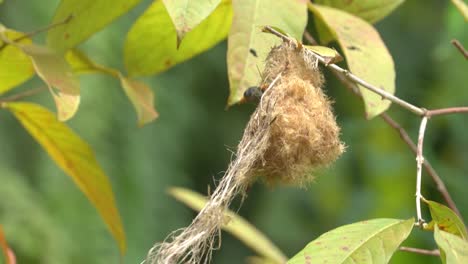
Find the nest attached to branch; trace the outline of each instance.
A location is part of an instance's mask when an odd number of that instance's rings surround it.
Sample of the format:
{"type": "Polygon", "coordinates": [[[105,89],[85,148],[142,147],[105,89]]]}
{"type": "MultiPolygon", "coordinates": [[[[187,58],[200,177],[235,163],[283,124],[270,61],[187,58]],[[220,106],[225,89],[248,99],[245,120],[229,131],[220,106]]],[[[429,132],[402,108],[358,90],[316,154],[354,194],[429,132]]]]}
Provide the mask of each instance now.
{"type": "Polygon", "coordinates": [[[323,78],[317,66],[317,59],[301,47],[297,47],[294,43],[285,42],[272,49],[267,58],[261,87],[268,87],[263,94],[259,104],[249,121],[239,144],[235,158],[230,164],[224,176],[207,203],[188,227],[174,232],[162,243],[155,245],[150,251],[146,261],[151,264],[208,263],[211,259],[211,251],[217,246],[221,227],[230,221],[223,215],[232,201],[239,194],[245,195],[245,191],[256,179],[261,178],[269,184],[303,185],[314,179],[314,172],[331,164],[341,155],[345,148],[339,138],[340,131],[331,108],[331,103],[322,91],[323,78]]]}

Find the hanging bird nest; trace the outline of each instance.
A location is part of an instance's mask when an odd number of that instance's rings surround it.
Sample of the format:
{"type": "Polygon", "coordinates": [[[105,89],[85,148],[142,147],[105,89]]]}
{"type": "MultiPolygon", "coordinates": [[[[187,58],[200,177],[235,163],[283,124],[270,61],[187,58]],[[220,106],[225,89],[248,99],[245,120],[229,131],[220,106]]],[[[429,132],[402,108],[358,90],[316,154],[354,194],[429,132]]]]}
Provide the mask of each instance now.
{"type": "Polygon", "coordinates": [[[173,233],[162,243],[154,245],[147,258],[148,263],[168,264],[185,263],[208,263],[220,233],[221,227],[230,220],[225,218],[224,213],[234,198],[240,194],[244,195],[246,190],[258,177],[271,185],[281,184],[302,185],[313,180],[316,171],[333,163],[345,149],[339,138],[340,129],[336,123],[330,101],[322,91],[323,78],[317,66],[317,59],[299,45],[286,41],[272,49],[267,58],[262,82],[259,87],[267,87],[255,111],[249,121],[237,149],[236,155],[208,202],[189,226],[173,233]]]}

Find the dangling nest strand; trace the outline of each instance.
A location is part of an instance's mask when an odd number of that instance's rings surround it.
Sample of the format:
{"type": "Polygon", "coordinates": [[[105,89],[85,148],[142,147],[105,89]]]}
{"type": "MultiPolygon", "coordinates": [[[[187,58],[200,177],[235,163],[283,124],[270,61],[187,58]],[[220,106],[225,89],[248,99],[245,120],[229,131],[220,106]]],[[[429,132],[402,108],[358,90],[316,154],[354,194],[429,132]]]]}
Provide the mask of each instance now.
{"type": "Polygon", "coordinates": [[[148,254],[147,263],[169,264],[184,263],[208,263],[211,258],[211,252],[220,233],[221,226],[228,222],[223,213],[238,194],[244,194],[247,187],[260,177],[270,184],[285,184],[302,185],[312,180],[315,170],[328,166],[338,158],[345,148],[339,139],[339,129],[332,111],[330,102],[321,89],[323,78],[318,68],[316,59],[305,50],[288,41],[280,45],[273,48],[267,58],[261,87],[267,87],[256,110],[251,116],[238,147],[235,159],[231,163],[227,171],[206,205],[188,227],[175,232],[168,236],[163,243],[155,245],[148,254]]]}

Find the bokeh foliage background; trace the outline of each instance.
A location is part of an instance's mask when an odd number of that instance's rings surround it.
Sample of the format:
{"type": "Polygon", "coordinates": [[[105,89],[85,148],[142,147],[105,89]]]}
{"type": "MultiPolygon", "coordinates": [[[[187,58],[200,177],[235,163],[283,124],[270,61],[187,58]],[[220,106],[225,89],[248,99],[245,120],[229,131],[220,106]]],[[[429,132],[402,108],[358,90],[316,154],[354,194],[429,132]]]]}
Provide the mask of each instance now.
{"type": "MultiPolygon", "coordinates": [[[[127,234],[128,250],[124,263],[139,263],[155,241],[162,240],[170,231],[188,225],[195,213],[168,196],[166,191],[169,186],[181,186],[205,193],[208,185],[221,176],[231,158],[231,150],[235,149],[253,106],[235,106],[225,112],[228,88],[226,65],[226,43],[224,42],[209,51],[158,76],[144,79],[156,92],[156,107],[160,114],[159,120],[142,128],[137,128],[135,114],[117,81],[109,77],[94,75],[80,77],[82,88],[82,104],[77,114],[68,124],[93,147],[101,164],[111,179],[127,234]]],[[[414,214],[415,159],[396,132],[378,118],[368,121],[364,119],[362,103],[336,81],[331,74],[327,74],[326,92],[333,100],[347,150],[334,167],[327,171],[306,189],[287,187],[270,188],[258,183],[251,189],[239,212],[267,235],[290,257],[320,234],[338,226],[370,218],[411,218],[414,214]]],[[[119,259],[116,245],[92,205],[9,113],[0,111],[0,222],[20,263],[118,263],[119,259]]],[[[468,101],[466,85],[466,61],[449,43],[453,37],[468,45],[466,22],[449,1],[432,0],[428,1],[407,1],[391,15],[378,23],[377,27],[394,58],[397,74],[397,95],[417,105],[432,108],[466,105],[468,101]]],[[[468,115],[435,117],[429,124],[425,144],[425,154],[446,183],[464,217],[468,220],[468,200],[465,193],[468,183],[468,115]]],[[[146,0],[80,46],[89,56],[99,63],[123,70],[122,48],[125,36],[133,22],[152,1],[146,0]]],[[[0,22],[11,28],[27,32],[49,24],[59,0],[30,1],[26,0],[6,1],[0,7],[0,22]]],[[[215,253],[214,263],[236,263],[254,253],[226,233],[223,237],[223,248],[215,253]]],[[[415,116],[392,105],[389,114],[401,123],[415,139],[419,122],[415,116]]],[[[406,246],[436,248],[431,233],[414,230],[406,246]]],[[[440,263],[438,258],[397,252],[391,263],[440,263]]],[[[423,196],[442,202],[429,177],[424,177],[423,196]]],[[[50,96],[45,93],[31,99],[54,109],[50,96]]],[[[23,85],[22,90],[43,85],[36,77],[23,85]]],[[[41,35],[35,38],[40,42],[45,38],[41,35]]]]}

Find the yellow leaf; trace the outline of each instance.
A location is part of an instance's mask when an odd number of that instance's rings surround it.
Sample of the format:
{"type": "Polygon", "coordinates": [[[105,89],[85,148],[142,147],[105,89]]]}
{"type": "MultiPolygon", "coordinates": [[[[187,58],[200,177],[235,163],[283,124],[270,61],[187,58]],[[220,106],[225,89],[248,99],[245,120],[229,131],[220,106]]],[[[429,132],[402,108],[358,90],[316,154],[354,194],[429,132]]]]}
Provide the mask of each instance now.
{"type": "MultiPolygon", "coordinates": [[[[15,46],[7,44],[0,39],[0,94],[8,91],[12,89],[31,78],[34,74],[34,69],[30,58],[19,48],[15,46]]],[[[24,36],[25,34],[4,28],[0,34],[11,41],[24,36]]],[[[17,43],[27,44],[31,43],[30,38],[25,38],[17,43]]]]}
{"type": "Polygon", "coordinates": [[[6,108],[10,110],[25,128],[46,151],[49,155],[62,170],[72,178],[75,183],[91,202],[98,211],[114,237],[118,244],[121,254],[124,254],[126,249],[126,242],[123,228],[109,180],[99,165],[90,146],[77,135],[67,126],[63,123],[58,121],[54,115],[46,109],[36,104],[20,102],[13,103],[5,103],[6,108]]]}
{"type": "Polygon", "coordinates": [[[137,112],[138,120],[138,125],[142,126],[154,120],[158,117],[158,113],[154,109],[153,100],[154,102],[154,95],[151,89],[145,84],[141,82],[134,80],[128,79],[121,75],[119,75],[120,80],[123,88],[127,96],[130,100],[134,106],[137,112]]]}
{"type": "Polygon", "coordinates": [[[61,121],[65,121],[71,118],[75,114],[78,109],[80,98],[80,92],[79,81],[73,74],[70,67],[67,63],[64,58],[46,47],[31,44],[18,46],[32,59],[37,75],[48,85],[50,91],[53,96],[58,112],[58,119],[61,121]]]}

